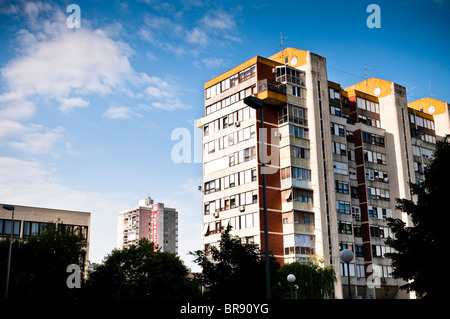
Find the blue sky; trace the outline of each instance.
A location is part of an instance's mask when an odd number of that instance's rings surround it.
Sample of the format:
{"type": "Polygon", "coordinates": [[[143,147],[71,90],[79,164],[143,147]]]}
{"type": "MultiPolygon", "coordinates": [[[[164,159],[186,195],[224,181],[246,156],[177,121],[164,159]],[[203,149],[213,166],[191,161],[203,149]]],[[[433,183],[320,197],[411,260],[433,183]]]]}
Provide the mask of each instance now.
{"type": "Polygon", "coordinates": [[[165,2],[148,0],[136,1],[0,1],[0,139],[0,201],[14,204],[79,210],[92,212],[90,259],[98,263],[114,248],[116,241],[116,220],[118,212],[136,205],[139,199],[149,196],[179,210],[179,254],[189,267],[196,269],[186,252],[201,248],[201,193],[196,189],[201,183],[202,166],[194,161],[194,139],[195,123],[203,114],[203,88],[204,82],[257,55],[268,57],[280,51],[280,32],[285,38],[285,46],[308,50],[327,58],[329,79],[346,87],[364,79],[364,64],[368,65],[368,76],[391,80],[407,87],[410,101],[428,96],[430,84],[434,98],[450,102],[449,80],[450,25],[448,21],[450,5],[448,0],[372,1],[359,0],[329,1],[211,1],[189,0],[165,2]],[[177,128],[189,132],[192,152],[191,163],[176,164],[171,157],[172,148],[179,142],[170,137],[177,128]],[[381,11],[381,29],[371,29],[366,26],[367,6],[372,3],[379,4],[381,11]],[[68,29],[66,7],[72,3],[78,4],[81,10],[81,29],[68,29]]]}

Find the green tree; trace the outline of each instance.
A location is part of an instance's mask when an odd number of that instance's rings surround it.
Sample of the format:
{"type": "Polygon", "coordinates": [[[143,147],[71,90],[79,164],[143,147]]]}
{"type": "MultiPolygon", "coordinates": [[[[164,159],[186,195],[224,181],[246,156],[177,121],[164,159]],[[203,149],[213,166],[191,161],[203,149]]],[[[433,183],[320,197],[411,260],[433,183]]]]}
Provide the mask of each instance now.
{"type": "Polygon", "coordinates": [[[336,275],[332,265],[321,267],[323,260],[321,260],[315,255],[310,258],[302,259],[292,263],[286,264],[280,269],[277,275],[278,284],[276,293],[279,298],[290,298],[290,284],[287,280],[288,274],[292,274],[297,278],[293,284],[299,286],[296,294],[298,299],[315,299],[334,298],[334,285],[336,281],[336,275]]]}
{"type": "MultiPolygon", "coordinates": [[[[68,289],[66,281],[71,273],[67,273],[67,267],[71,264],[75,264],[79,266],[81,271],[81,280],[82,282],[85,265],[86,247],[86,242],[83,237],[64,231],[64,225],[60,224],[48,224],[45,229],[45,232],[38,236],[32,236],[28,238],[18,238],[13,240],[9,292],[9,299],[33,299],[48,298],[59,299],[78,298],[80,293],[79,289],[68,289]]],[[[9,242],[9,237],[0,241],[0,284],[2,293],[5,287],[9,242]]]]}
{"type": "Polygon", "coordinates": [[[411,190],[415,200],[403,199],[398,199],[396,208],[408,214],[413,222],[410,227],[400,219],[389,219],[388,223],[395,237],[389,239],[385,242],[397,251],[387,255],[392,259],[393,271],[392,275],[396,278],[400,278],[407,282],[401,289],[416,292],[420,297],[436,298],[445,296],[449,281],[444,265],[439,257],[444,255],[450,242],[450,233],[448,229],[450,221],[450,217],[448,205],[448,198],[450,194],[450,134],[442,140],[437,142],[435,152],[431,164],[424,170],[425,180],[419,184],[410,184],[411,190]]]}
{"type": "Polygon", "coordinates": [[[188,278],[188,270],[178,256],[169,252],[163,252],[155,248],[155,244],[144,238],[136,245],[132,245],[123,249],[114,249],[105,259],[102,264],[97,267],[96,271],[91,273],[86,284],[87,288],[87,294],[90,298],[113,299],[161,299],[194,298],[199,295],[199,290],[198,286],[195,282],[188,278]]]}
{"type": "MultiPolygon", "coordinates": [[[[265,263],[256,244],[243,244],[240,237],[230,235],[231,226],[228,227],[222,231],[221,238],[217,248],[212,246],[208,252],[199,250],[190,253],[195,257],[195,262],[201,267],[203,271],[199,279],[206,290],[204,295],[206,298],[219,299],[229,298],[246,299],[257,299],[265,298],[265,263]]],[[[273,278],[279,268],[279,264],[271,256],[271,276],[273,278]]]]}

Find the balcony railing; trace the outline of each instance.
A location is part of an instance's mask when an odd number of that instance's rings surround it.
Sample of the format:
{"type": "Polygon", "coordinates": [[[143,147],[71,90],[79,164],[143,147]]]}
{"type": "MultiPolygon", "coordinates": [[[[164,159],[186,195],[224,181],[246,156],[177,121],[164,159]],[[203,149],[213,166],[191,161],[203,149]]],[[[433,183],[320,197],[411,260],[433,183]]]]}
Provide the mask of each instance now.
{"type": "Polygon", "coordinates": [[[275,81],[267,79],[262,80],[258,81],[258,94],[267,90],[285,95],[286,93],[286,85],[284,84],[279,83],[275,81]]]}

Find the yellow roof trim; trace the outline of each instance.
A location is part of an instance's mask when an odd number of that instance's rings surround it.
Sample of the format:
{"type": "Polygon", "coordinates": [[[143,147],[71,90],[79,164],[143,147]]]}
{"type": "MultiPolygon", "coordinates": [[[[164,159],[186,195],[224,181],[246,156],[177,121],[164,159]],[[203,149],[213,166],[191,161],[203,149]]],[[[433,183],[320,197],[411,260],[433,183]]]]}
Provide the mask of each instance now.
{"type": "Polygon", "coordinates": [[[360,90],[356,90],[352,89],[354,90],[345,91],[348,93],[348,97],[355,96],[360,97],[373,102],[379,103],[379,101],[378,97],[374,96],[375,95],[368,94],[364,92],[358,91],[360,90]]]}
{"type": "Polygon", "coordinates": [[[408,103],[408,107],[414,109],[418,110],[423,109],[425,113],[429,114],[434,115],[442,114],[446,112],[446,102],[430,98],[426,97],[428,98],[424,98],[408,103]],[[435,112],[431,113],[428,112],[430,106],[434,106],[435,108],[435,112]]]}
{"type": "Polygon", "coordinates": [[[391,81],[388,81],[376,78],[370,78],[368,79],[360,82],[353,85],[344,89],[347,91],[356,90],[362,92],[375,96],[379,98],[387,96],[391,94],[391,81]],[[378,95],[375,95],[375,89],[377,88],[381,89],[378,95]]]}
{"type": "Polygon", "coordinates": [[[293,67],[295,68],[299,66],[304,65],[307,63],[307,53],[308,51],[301,50],[289,47],[277,53],[270,57],[268,58],[271,60],[279,62],[281,64],[285,64],[285,57],[288,57],[289,61],[289,66],[293,67]],[[294,55],[297,59],[297,61],[293,66],[292,64],[292,60],[291,60],[294,55]]]}
{"type": "Polygon", "coordinates": [[[228,78],[229,77],[238,73],[257,63],[261,63],[274,67],[281,64],[276,62],[259,56],[255,56],[255,57],[241,64],[210,80],[205,83],[204,88],[206,89],[228,78]]]}

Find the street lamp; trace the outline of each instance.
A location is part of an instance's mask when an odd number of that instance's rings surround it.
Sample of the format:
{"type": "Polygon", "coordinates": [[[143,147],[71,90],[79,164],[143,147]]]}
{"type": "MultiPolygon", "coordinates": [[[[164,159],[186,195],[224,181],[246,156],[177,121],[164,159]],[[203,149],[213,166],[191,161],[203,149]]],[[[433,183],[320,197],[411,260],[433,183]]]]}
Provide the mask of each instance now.
{"type": "MultiPolygon", "coordinates": [[[[265,150],[261,154],[262,169],[263,183],[263,196],[264,218],[264,230],[265,252],[265,264],[266,286],[266,298],[271,300],[271,289],[270,266],[269,246],[268,231],[268,223],[267,202],[266,177],[265,150]]],[[[261,140],[264,144],[264,122],[263,105],[264,105],[262,100],[253,96],[249,96],[244,99],[244,103],[250,107],[254,109],[260,109],[261,119],[261,129],[262,133],[261,140]]]]}
{"type": "Polygon", "coordinates": [[[343,262],[347,264],[347,268],[348,280],[349,299],[352,299],[351,291],[350,280],[349,264],[353,259],[354,255],[352,251],[348,249],[343,249],[340,254],[340,258],[343,262]]]}
{"type": "Polygon", "coordinates": [[[291,299],[293,299],[293,286],[292,284],[296,279],[295,275],[291,274],[290,273],[287,277],[288,282],[290,283],[291,291],[291,299]]]}
{"type": "Polygon", "coordinates": [[[5,293],[5,300],[9,299],[8,298],[9,282],[10,272],[11,256],[12,248],[12,244],[14,228],[14,213],[15,207],[11,205],[3,205],[3,208],[12,212],[12,220],[11,224],[10,237],[9,250],[7,268],[6,282],[5,293]]]}

